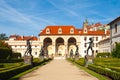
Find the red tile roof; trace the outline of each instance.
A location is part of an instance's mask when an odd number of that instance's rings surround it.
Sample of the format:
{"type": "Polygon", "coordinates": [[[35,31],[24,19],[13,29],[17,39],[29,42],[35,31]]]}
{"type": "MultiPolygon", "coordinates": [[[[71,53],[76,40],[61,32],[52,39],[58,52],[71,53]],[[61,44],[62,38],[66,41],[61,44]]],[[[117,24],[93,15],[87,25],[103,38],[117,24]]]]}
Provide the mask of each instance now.
{"type": "Polygon", "coordinates": [[[95,24],[95,28],[96,27],[102,26],[102,24],[98,22],[98,23],[95,24]]]}
{"type": "Polygon", "coordinates": [[[15,35],[10,35],[9,38],[15,38],[19,36],[20,35],[13,34],[15,35]]]}
{"type": "Polygon", "coordinates": [[[39,36],[42,35],[58,35],[59,34],[60,35],[68,35],[73,33],[70,33],[70,29],[73,28],[74,29],[74,33],[72,34],[76,35],[74,34],[79,34],[79,31],[73,26],[48,26],[43,30],[42,31],[39,35],[39,36]],[[50,29],[50,34],[46,34],[46,29],[50,29]],[[58,32],[59,28],[63,29],[62,30],[62,33],[60,34],[58,32]]]}
{"type": "MultiPolygon", "coordinates": [[[[73,26],[48,26],[43,30],[42,31],[39,35],[39,36],[43,35],[108,35],[110,34],[110,31],[107,31],[106,34],[105,33],[105,31],[104,30],[90,31],[88,30],[86,34],[85,32],[84,34],[83,29],[77,29],[73,26]],[[59,28],[63,29],[62,30],[62,34],[59,34],[58,31],[59,28]],[[74,30],[74,34],[71,34],[70,31],[71,28],[75,29],[74,30]],[[50,33],[48,34],[46,34],[46,29],[50,28],[48,29],[50,29],[50,33]]],[[[97,26],[101,24],[99,23],[95,25],[97,25],[97,26]]]]}
{"type": "Polygon", "coordinates": [[[14,35],[10,35],[9,39],[10,38],[16,38],[14,39],[19,41],[24,40],[28,40],[29,39],[33,40],[37,40],[39,39],[35,36],[24,36],[14,35]]]}
{"type": "Polygon", "coordinates": [[[20,37],[16,38],[16,40],[28,40],[29,39],[34,40],[38,40],[38,38],[34,36],[33,37],[29,36],[18,36],[20,37]]]}

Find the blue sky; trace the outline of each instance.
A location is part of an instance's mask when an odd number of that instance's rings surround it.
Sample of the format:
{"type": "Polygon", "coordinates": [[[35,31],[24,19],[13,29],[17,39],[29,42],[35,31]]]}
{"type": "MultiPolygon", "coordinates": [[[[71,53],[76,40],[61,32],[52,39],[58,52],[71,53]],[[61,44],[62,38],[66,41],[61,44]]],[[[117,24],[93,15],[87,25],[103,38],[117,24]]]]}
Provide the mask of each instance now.
{"type": "Polygon", "coordinates": [[[6,33],[8,36],[12,34],[24,35],[29,36],[33,35],[38,36],[39,32],[47,26],[50,25],[72,25],[76,27],[77,28],[81,28],[83,24],[83,21],[87,18],[89,22],[90,23],[94,23],[101,22],[102,24],[106,24],[117,17],[120,16],[120,0],[0,0],[0,33],[6,33]]]}

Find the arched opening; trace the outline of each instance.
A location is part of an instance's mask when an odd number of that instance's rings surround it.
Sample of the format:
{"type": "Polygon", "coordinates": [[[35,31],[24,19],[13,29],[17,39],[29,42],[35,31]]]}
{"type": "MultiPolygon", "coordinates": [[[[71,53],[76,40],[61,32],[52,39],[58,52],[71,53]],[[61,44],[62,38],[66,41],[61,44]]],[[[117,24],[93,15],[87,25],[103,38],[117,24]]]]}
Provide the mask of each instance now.
{"type": "Polygon", "coordinates": [[[68,39],[68,48],[67,48],[70,55],[70,51],[73,50],[73,54],[75,54],[76,48],[76,39],[72,37],[68,39]]]}
{"type": "Polygon", "coordinates": [[[56,41],[56,51],[55,56],[64,56],[65,52],[65,50],[64,39],[62,38],[57,38],[56,41]]]}
{"type": "Polygon", "coordinates": [[[45,38],[44,41],[43,45],[45,49],[45,51],[47,51],[49,55],[52,54],[52,40],[49,38],[45,38]]]}

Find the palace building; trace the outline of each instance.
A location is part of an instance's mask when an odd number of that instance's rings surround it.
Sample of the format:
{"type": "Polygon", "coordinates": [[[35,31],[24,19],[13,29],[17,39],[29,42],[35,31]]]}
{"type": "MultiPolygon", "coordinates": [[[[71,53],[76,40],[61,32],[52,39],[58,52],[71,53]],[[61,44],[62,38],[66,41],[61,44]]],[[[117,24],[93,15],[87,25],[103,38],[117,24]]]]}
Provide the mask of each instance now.
{"type": "MultiPolygon", "coordinates": [[[[32,43],[32,55],[36,57],[38,57],[40,52],[41,48],[42,47],[44,46],[46,50],[47,50],[49,55],[60,56],[60,55],[62,56],[69,55],[71,50],[73,50],[73,54],[75,54],[76,48],[76,46],[78,46],[78,50],[79,54],[80,57],[84,57],[85,56],[87,51],[86,51],[89,45],[88,42],[90,42],[89,39],[90,38],[92,37],[94,40],[93,51],[94,49],[94,55],[96,55],[99,51],[98,42],[102,40],[105,37],[109,36],[109,30],[105,29],[106,28],[108,28],[108,26],[103,25],[99,23],[94,24],[90,25],[89,25],[87,20],[83,23],[83,27],[80,29],[74,28],[76,27],[69,25],[71,26],[64,26],[66,25],[62,26],[63,25],[49,26],[45,27],[39,34],[39,37],[34,37],[31,43],[32,43]],[[105,30],[103,30],[104,28],[105,30]]],[[[10,36],[9,40],[5,42],[7,42],[10,46],[11,45],[13,49],[13,51],[19,52],[23,53],[21,54],[23,55],[26,49],[26,41],[28,39],[24,37],[26,36],[18,36],[17,38],[13,36],[10,36]]]]}

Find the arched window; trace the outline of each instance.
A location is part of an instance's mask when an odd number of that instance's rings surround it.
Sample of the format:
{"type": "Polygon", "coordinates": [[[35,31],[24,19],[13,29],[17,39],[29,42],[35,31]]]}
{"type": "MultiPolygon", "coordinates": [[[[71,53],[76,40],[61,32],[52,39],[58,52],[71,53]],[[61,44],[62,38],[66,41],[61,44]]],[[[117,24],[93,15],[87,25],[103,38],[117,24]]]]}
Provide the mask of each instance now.
{"type": "Polygon", "coordinates": [[[74,34],[72,33],[74,33],[74,29],[72,27],[70,30],[70,33],[74,34]]]}
{"type": "Polygon", "coordinates": [[[50,29],[48,27],[46,30],[46,34],[50,34],[50,29]]]}
{"type": "Polygon", "coordinates": [[[60,34],[62,33],[62,29],[60,27],[58,30],[59,35],[60,34]]]}

